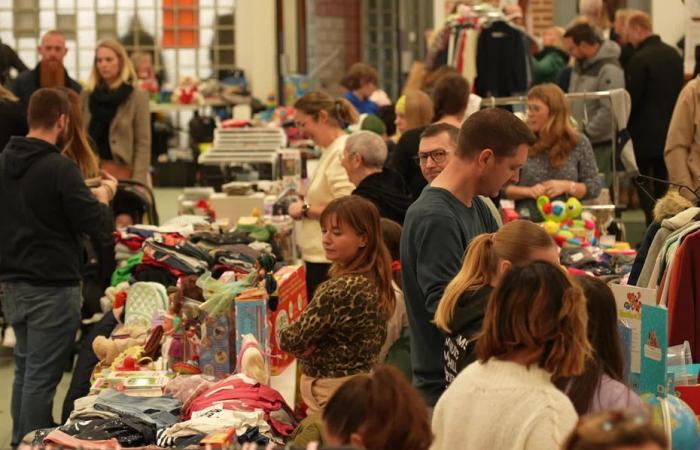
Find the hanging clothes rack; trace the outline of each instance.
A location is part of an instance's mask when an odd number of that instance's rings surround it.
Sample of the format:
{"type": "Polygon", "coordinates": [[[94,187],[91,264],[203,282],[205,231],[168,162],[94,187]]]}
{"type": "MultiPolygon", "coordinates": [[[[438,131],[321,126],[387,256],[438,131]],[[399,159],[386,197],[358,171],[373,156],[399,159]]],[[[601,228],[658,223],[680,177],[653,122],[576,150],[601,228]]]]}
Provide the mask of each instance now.
{"type": "MultiPolygon", "coordinates": [[[[617,167],[617,144],[615,136],[617,136],[618,128],[615,114],[611,114],[612,118],[611,122],[612,136],[612,149],[613,203],[612,205],[598,205],[596,209],[614,209],[617,216],[627,205],[618,204],[619,200],[620,186],[620,179],[617,167]]],[[[528,100],[528,96],[512,96],[508,97],[489,97],[482,99],[481,104],[482,108],[487,107],[527,105],[528,100]]],[[[599,91],[595,92],[569,93],[565,94],[568,101],[583,101],[601,99],[608,99],[612,105],[612,100],[613,94],[609,91],[599,91]]]]}

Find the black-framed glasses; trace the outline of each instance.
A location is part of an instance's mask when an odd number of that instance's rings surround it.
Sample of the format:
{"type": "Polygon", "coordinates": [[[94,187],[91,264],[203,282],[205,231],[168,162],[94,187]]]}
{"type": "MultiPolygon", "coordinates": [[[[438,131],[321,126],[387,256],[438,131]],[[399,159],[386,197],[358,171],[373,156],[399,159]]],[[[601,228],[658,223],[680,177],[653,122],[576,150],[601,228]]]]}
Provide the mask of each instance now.
{"type": "Polygon", "coordinates": [[[446,159],[448,152],[440,149],[428,152],[419,153],[413,157],[414,161],[419,165],[424,165],[428,162],[428,158],[432,159],[434,163],[438,164],[442,164],[446,159]]]}

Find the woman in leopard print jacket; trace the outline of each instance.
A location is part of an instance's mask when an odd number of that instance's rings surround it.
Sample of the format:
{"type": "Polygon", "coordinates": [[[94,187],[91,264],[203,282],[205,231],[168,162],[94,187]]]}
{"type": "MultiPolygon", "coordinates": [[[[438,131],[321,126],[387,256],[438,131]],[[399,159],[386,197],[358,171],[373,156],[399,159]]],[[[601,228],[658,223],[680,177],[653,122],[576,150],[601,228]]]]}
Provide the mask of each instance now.
{"type": "Polygon", "coordinates": [[[283,350],[294,354],[300,360],[302,367],[301,394],[311,413],[321,411],[330,397],[343,382],[358,374],[369,373],[376,362],[386,336],[387,322],[395,307],[395,298],[392,286],[391,257],[382,239],[379,213],[372,203],[358,196],[348,196],[334,200],[326,207],[320,220],[323,233],[323,245],[327,258],[333,263],[330,273],[332,277],[318,288],[313,299],[297,321],[280,332],[280,343],[283,350]]]}

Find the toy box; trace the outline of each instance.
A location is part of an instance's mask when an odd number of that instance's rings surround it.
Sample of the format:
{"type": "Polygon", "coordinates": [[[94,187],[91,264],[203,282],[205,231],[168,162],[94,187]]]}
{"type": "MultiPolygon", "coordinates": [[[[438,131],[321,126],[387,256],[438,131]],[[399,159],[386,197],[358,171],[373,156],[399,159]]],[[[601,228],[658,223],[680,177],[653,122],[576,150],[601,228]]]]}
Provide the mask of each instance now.
{"type": "Polygon", "coordinates": [[[235,328],[236,322],[235,309],[232,305],[227,313],[214,316],[207,315],[204,319],[201,326],[201,340],[199,348],[199,361],[201,373],[220,379],[225,378],[235,371],[236,354],[235,328]]]}
{"type": "Polygon", "coordinates": [[[254,336],[263,350],[268,351],[267,305],[267,298],[261,295],[257,298],[237,298],[235,302],[235,326],[236,352],[240,351],[243,341],[242,337],[247,334],[254,336]]]}
{"type": "Polygon", "coordinates": [[[281,350],[279,346],[279,332],[290,323],[296,321],[308,303],[304,265],[285,266],[274,274],[278,284],[278,305],[274,311],[269,311],[268,320],[272,375],[278,375],[294,361],[294,356],[281,350]]]}

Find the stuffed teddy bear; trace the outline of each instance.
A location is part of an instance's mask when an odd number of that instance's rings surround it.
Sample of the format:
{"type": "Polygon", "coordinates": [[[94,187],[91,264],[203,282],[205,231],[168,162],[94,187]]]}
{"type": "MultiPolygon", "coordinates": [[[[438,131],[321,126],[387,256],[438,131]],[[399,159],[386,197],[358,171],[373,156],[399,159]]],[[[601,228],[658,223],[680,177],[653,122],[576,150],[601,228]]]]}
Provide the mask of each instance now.
{"type": "Polygon", "coordinates": [[[114,332],[111,338],[107,338],[103,336],[98,336],[93,342],[93,350],[100,361],[110,366],[120,353],[129,348],[135,346],[143,346],[148,336],[148,328],[141,326],[123,326],[114,332]]]}
{"type": "Polygon", "coordinates": [[[179,85],[173,93],[171,98],[174,103],[184,104],[199,103],[202,99],[199,93],[197,84],[194,78],[189,76],[186,76],[181,80],[179,85]]]}

